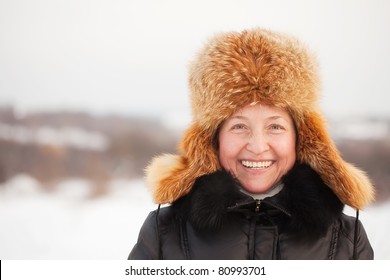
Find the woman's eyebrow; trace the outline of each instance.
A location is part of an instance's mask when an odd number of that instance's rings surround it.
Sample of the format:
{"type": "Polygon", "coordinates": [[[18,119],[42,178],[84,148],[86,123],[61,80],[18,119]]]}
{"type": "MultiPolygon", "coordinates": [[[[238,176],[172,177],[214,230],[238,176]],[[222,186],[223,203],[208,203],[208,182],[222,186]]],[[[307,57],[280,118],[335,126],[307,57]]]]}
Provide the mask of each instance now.
{"type": "Polygon", "coordinates": [[[241,120],[242,119],[249,119],[247,117],[240,115],[234,115],[229,118],[230,120],[237,119],[241,120]]]}
{"type": "Polygon", "coordinates": [[[284,118],[283,117],[279,115],[277,115],[268,117],[266,118],[272,120],[282,119],[284,120],[284,118]]]}

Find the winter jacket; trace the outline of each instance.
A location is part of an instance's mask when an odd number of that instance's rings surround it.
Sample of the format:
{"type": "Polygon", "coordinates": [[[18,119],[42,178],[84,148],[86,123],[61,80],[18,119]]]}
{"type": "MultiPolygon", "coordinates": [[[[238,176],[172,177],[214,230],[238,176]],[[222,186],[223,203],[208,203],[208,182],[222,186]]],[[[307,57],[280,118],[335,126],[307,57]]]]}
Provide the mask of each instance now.
{"type": "Polygon", "coordinates": [[[348,216],[343,213],[344,205],[314,170],[307,165],[297,165],[282,179],[284,187],[277,195],[258,200],[242,192],[238,181],[225,171],[218,171],[198,178],[190,192],[167,207],[151,212],[142,226],[137,243],[127,258],[132,259],[300,259],[373,259],[373,251],[363,226],[358,218],[348,216]]]}

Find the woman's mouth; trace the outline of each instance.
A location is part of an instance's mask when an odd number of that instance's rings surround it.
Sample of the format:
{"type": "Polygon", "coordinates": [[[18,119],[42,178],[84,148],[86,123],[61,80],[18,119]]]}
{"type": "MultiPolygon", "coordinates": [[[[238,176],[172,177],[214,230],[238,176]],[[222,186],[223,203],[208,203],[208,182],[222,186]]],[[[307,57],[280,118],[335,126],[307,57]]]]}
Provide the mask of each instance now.
{"type": "Polygon", "coordinates": [[[273,161],[254,161],[242,160],[241,163],[244,167],[254,169],[264,169],[270,167],[272,165],[273,161]]]}

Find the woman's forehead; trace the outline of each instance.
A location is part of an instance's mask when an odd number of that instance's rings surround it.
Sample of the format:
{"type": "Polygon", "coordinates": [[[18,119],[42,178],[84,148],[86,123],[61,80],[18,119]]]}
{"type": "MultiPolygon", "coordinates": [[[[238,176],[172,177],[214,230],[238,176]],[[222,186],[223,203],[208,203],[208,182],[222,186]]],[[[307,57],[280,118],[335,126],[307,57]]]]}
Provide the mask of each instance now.
{"type": "Polygon", "coordinates": [[[258,103],[252,103],[243,107],[242,107],[235,112],[229,117],[232,118],[237,118],[244,117],[249,114],[254,113],[258,113],[270,115],[274,115],[273,117],[277,118],[278,117],[284,117],[288,116],[291,117],[288,110],[285,109],[277,106],[260,103],[256,102],[258,103]]]}

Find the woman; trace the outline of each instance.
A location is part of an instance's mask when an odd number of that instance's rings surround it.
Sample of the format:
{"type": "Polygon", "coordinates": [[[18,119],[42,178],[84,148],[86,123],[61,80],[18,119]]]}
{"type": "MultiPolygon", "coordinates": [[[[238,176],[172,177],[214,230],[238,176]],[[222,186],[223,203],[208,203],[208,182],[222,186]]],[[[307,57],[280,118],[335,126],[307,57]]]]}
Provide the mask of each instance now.
{"type": "Polygon", "coordinates": [[[357,216],[353,218],[342,213],[345,204],[359,210],[368,205],[373,199],[373,187],[364,173],[343,160],[327,132],[325,122],[318,107],[319,85],[315,60],[302,44],[292,37],[262,29],[252,29],[238,33],[234,32],[217,35],[209,41],[191,65],[189,80],[194,121],[186,131],[179,147],[180,155],[163,155],[155,158],[147,169],[147,180],[157,204],[171,204],[150,213],[141,229],[138,241],[129,255],[129,259],[373,259],[373,252],[364,229],[357,216]]]}

